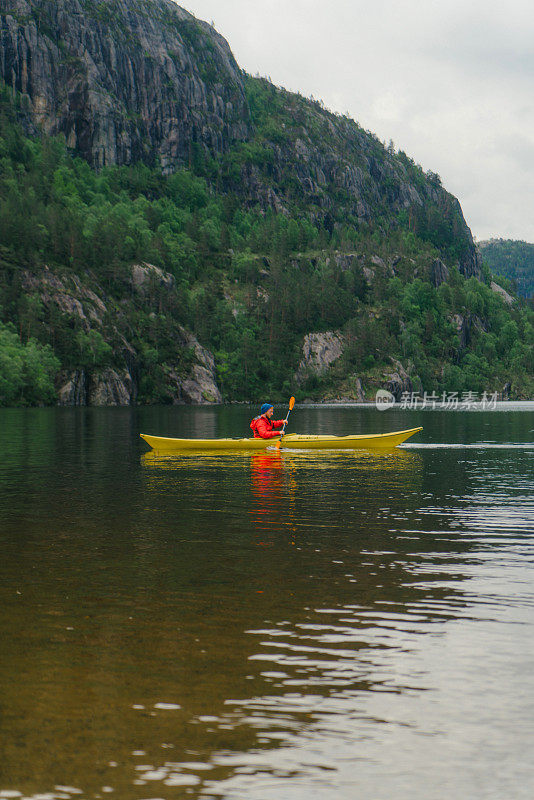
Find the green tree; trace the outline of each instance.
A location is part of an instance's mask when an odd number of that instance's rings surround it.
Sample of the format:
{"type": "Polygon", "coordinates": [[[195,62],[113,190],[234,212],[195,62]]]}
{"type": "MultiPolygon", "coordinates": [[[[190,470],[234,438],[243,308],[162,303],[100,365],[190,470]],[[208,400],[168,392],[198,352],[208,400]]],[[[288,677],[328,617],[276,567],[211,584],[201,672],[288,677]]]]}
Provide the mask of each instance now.
{"type": "Polygon", "coordinates": [[[78,360],[80,367],[89,368],[100,367],[108,365],[112,356],[112,348],[104,339],[100,332],[92,328],[87,331],[81,330],[76,334],[76,340],[79,350],[79,358],[78,360]]]}

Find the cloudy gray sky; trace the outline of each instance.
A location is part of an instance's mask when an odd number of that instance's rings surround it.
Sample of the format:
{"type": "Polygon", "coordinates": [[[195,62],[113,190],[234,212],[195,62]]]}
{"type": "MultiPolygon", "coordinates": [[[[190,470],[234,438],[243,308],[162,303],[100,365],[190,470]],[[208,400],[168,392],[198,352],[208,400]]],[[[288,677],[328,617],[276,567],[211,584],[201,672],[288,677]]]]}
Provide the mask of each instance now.
{"type": "Polygon", "coordinates": [[[497,236],[534,241],[534,5],[528,0],[310,0],[186,0],[179,3],[199,18],[214,22],[218,31],[227,38],[239,64],[250,73],[270,76],[275,84],[323,100],[329,109],[348,114],[385,141],[391,140],[426,169],[439,173],[445,187],[459,198],[472,233],[479,239],[497,236]]]}

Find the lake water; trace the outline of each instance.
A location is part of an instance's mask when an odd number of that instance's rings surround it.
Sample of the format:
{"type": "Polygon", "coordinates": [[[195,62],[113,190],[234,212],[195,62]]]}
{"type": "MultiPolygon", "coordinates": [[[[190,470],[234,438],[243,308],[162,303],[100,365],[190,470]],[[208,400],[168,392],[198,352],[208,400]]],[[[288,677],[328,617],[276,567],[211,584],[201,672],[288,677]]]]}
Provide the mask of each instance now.
{"type": "Polygon", "coordinates": [[[295,432],[349,434],[424,426],[424,431],[394,452],[272,452],[151,459],[138,433],[200,437],[248,435],[249,407],[2,410],[0,416],[0,796],[49,799],[115,797],[124,800],[223,798],[230,800],[439,800],[452,797],[530,800],[534,795],[534,403],[506,404],[496,411],[378,410],[371,408],[295,408],[289,426],[295,432]]]}

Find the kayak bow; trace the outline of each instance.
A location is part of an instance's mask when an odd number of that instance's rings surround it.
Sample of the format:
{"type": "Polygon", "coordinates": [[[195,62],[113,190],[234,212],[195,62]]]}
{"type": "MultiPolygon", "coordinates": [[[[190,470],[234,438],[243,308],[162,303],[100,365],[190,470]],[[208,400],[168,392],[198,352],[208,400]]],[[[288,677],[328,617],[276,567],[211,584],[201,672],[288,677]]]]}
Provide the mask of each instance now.
{"type": "MultiPolygon", "coordinates": [[[[340,437],[331,435],[311,435],[291,434],[285,435],[281,444],[282,449],[392,449],[423,429],[418,427],[412,429],[381,434],[368,435],[364,434],[344,436],[340,437]]],[[[186,450],[192,451],[237,450],[262,450],[277,444],[279,439],[242,438],[234,439],[230,438],[216,439],[183,439],[159,437],[143,434],[139,434],[153,450],[161,453],[180,452],[186,450]]]]}

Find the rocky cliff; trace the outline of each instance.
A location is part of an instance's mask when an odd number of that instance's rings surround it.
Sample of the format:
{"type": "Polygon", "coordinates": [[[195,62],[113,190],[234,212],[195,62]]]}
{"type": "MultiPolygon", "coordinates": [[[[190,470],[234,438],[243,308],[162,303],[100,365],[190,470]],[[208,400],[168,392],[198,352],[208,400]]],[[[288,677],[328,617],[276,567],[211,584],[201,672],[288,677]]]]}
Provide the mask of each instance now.
{"type": "MultiPolygon", "coordinates": [[[[59,406],[109,406],[134,404],[138,399],[141,368],[141,352],[143,345],[132,326],[138,308],[158,308],[149,294],[152,290],[174,291],[174,278],[151,264],[134,264],[130,270],[130,297],[123,298],[119,309],[116,298],[107,295],[91,274],[81,277],[75,274],[59,275],[48,269],[37,274],[29,270],[21,270],[19,278],[21,291],[41,308],[40,316],[55,337],[61,328],[74,342],[79,365],[63,369],[56,375],[55,384],[59,406]],[[115,362],[107,365],[103,361],[115,362]]],[[[163,318],[170,344],[169,353],[164,363],[154,365],[161,388],[159,401],[176,404],[202,404],[223,402],[217,382],[215,361],[212,353],[201,345],[193,334],[182,326],[163,318]]],[[[158,315],[155,310],[150,313],[156,324],[158,315]]]]}
{"type": "Polygon", "coordinates": [[[466,276],[479,275],[479,258],[457,200],[443,189],[436,175],[426,176],[408,157],[393,152],[349,118],[330,113],[319,104],[245,75],[236,64],[228,44],[214,29],[168,0],[0,0],[0,77],[21,97],[21,116],[27,129],[41,129],[48,134],[64,134],[69,148],[96,167],[142,161],[170,173],[178,167],[210,163],[227,190],[239,192],[250,206],[255,204],[289,215],[296,202],[307,209],[308,216],[331,229],[349,219],[356,225],[374,224],[383,233],[401,220],[411,231],[429,237],[439,248],[446,245],[466,276]],[[432,236],[435,218],[447,236],[432,236]],[[266,124],[265,105],[269,111],[266,124]]]}
{"type": "Polygon", "coordinates": [[[198,21],[190,14],[169,0],[0,0],[0,71],[5,83],[21,94],[26,101],[30,119],[49,135],[64,134],[69,147],[97,167],[143,160],[150,164],[160,163],[163,170],[171,170],[178,163],[187,163],[194,157],[194,147],[199,146],[214,154],[222,153],[231,143],[245,139],[250,131],[241,73],[225,40],[206,23],[198,21]]]}
{"type": "Polygon", "coordinates": [[[347,118],[330,112],[317,102],[245,74],[237,67],[227,43],[209,26],[167,0],[0,0],[0,359],[9,360],[11,377],[0,391],[0,404],[54,402],[73,404],[199,403],[287,396],[369,399],[377,388],[387,388],[397,396],[410,388],[484,390],[510,382],[514,397],[530,392],[532,323],[527,310],[484,272],[457,200],[444,189],[439,178],[347,118]]]}

